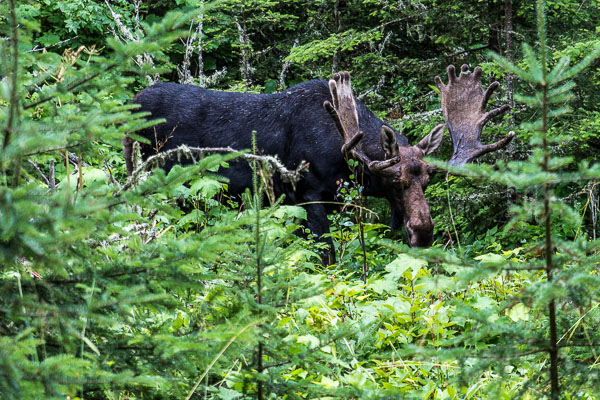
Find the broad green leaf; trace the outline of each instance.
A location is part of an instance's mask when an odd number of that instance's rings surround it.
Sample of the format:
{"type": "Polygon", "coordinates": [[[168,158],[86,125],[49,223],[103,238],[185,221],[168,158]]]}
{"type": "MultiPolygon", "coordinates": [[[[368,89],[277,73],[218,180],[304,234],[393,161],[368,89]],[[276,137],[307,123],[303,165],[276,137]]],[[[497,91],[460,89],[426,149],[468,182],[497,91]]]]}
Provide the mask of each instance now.
{"type": "Polygon", "coordinates": [[[507,315],[511,320],[515,321],[515,322],[520,320],[525,321],[529,321],[529,314],[530,308],[529,308],[522,303],[518,303],[512,307],[507,311],[507,315]]]}
{"type": "Polygon", "coordinates": [[[277,218],[281,219],[292,218],[296,218],[304,220],[307,218],[306,211],[303,207],[299,206],[279,205],[273,215],[277,218]]]}
{"type": "Polygon", "coordinates": [[[302,335],[297,337],[297,342],[306,345],[308,348],[313,349],[319,347],[320,343],[319,339],[315,336],[311,335],[302,335]]]}
{"type": "Polygon", "coordinates": [[[384,268],[389,273],[383,278],[396,281],[400,279],[404,276],[406,271],[410,269],[412,273],[413,278],[419,270],[423,267],[427,265],[426,261],[412,257],[406,254],[401,254],[384,268]]]}
{"type": "Polygon", "coordinates": [[[380,295],[384,292],[392,293],[397,291],[397,284],[395,281],[387,279],[378,279],[367,285],[367,287],[375,292],[380,295]]]}

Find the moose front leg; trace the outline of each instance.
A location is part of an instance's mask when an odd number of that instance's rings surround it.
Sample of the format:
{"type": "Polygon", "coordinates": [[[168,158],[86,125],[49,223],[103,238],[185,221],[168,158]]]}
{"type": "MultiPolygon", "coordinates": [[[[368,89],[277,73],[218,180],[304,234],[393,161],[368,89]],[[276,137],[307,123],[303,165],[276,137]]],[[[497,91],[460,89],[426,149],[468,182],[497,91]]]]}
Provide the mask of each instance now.
{"type": "Polygon", "coordinates": [[[330,233],[326,207],[322,204],[308,204],[304,206],[307,213],[307,219],[306,226],[312,234],[316,235],[318,241],[327,244],[327,247],[321,251],[321,261],[323,266],[334,264],[336,262],[335,251],[331,237],[328,234],[330,233]]]}
{"type": "Polygon", "coordinates": [[[397,209],[392,205],[391,208],[391,214],[390,227],[393,233],[394,233],[402,229],[404,224],[404,213],[401,211],[397,209]]]}

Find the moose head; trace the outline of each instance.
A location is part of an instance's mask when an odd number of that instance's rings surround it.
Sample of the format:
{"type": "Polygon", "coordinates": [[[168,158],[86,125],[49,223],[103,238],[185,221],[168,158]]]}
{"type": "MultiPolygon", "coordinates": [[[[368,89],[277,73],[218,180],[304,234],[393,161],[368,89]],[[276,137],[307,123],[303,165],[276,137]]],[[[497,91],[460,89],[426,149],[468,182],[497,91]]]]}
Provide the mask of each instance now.
{"type": "MultiPolygon", "coordinates": [[[[396,134],[392,129],[384,125],[381,129],[381,144],[386,160],[371,160],[363,150],[361,144],[364,134],[360,131],[357,109],[351,85],[350,75],[346,72],[336,73],[329,83],[330,92],[333,102],[325,101],[323,105],[335,122],[338,132],[342,135],[344,142],[341,150],[344,155],[356,159],[372,174],[381,178],[382,183],[390,195],[393,208],[402,214],[406,235],[410,246],[428,247],[433,241],[433,222],[424,193],[431,175],[438,169],[424,160],[424,156],[430,154],[438,148],[443,137],[444,125],[438,125],[415,146],[402,146],[397,143],[396,134]]],[[[453,65],[447,67],[448,85],[444,84],[439,76],[434,77],[440,91],[443,114],[453,142],[453,154],[449,161],[450,165],[458,165],[475,160],[482,155],[505,147],[514,138],[514,132],[510,132],[506,137],[492,144],[482,144],[480,138],[483,127],[490,119],[507,111],[509,106],[505,105],[488,112],[484,110],[494,90],[500,85],[495,81],[484,91],[481,84],[482,68],[476,67],[472,73],[467,65],[461,66],[461,73],[457,76],[453,65]]]]}

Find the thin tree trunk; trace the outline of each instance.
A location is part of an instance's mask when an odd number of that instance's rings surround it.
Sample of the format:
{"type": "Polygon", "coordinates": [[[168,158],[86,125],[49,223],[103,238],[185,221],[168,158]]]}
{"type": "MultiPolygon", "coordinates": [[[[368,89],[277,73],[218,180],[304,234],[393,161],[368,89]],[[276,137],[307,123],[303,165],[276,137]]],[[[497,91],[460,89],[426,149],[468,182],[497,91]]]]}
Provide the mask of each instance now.
{"type": "MultiPolygon", "coordinates": [[[[560,396],[560,391],[558,371],[558,358],[559,354],[556,312],[556,305],[553,298],[548,304],[550,339],[548,349],[550,360],[549,372],[551,389],[550,398],[553,400],[558,400],[560,396]]],[[[543,169],[546,173],[550,171],[550,152],[548,139],[547,135],[549,123],[548,108],[549,110],[548,96],[547,73],[547,64],[545,44],[545,32],[541,28],[540,33],[541,57],[540,61],[542,68],[542,125],[541,130],[543,134],[543,141],[542,143],[544,156],[543,163],[543,169]]],[[[548,182],[544,186],[544,214],[545,236],[545,267],[548,284],[553,281],[553,245],[551,225],[551,215],[552,211],[550,205],[551,192],[548,182]]],[[[540,2],[542,1],[538,1],[538,13],[542,13],[540,2]]]]}
{"type": "MultiPolygon", "coordinates": [[[[16,0],[10,0],[9,5],[9,15],[11,31],[12,64],[7,78],[10,83],[9,106],[6,129],[5,127],[3,146],[2,149],[4,149],[9,145],[11,138],[16,132],[19,121],[18,79],[18,62],[19,52],[18,47],[19,43],[18,28],[18,20],[16,12],[16,0]]],[[[16,188],[19,182],[22,156],[18,156],[13,166],[14,169],[12,187],[16,188]]]]}
{"type": "MultiPolygon", "coordinates": [[[[340,5],[340,1],[336,0],[334,7],[335,30],[336,35],[340,32],[341,28],[341,18],[339,9],[340,5]]],[[[336,49],[335,53],[333,54],[332,63],[332,73],[336,73],[338,69],[339,59],[339,51],[336,49]]]]}
{"type": "Polygon", "coordinates": [[[50,159],[50,164],[49,171],[50,169],[49,176],[49,188],[53,193],[56,189],[55,169],[55,163],[54,159],[50,159]]]}
{"type": "Polygon", "coordinates": [[[193,31],[194,23],[193,20],[190,24],[189,30],[187,38],[184,43],[185,49],[184,58],[181,65],[177,67],[177,71],[179,76],[179,83],[184,84],[189,84],[193,83],[193,78],[190,70],[191,58],[192,52],[193,54],[194,43],[198,35],[198,31],[200,27],[199,23],[195,31],[193,31]]]}
{"type": "Polygon", "coordinates": [[[595,240],[597,239],[597,218],[599,206],[597,184],[595,181],[590,192],[590,201],[592,225],[592,239],[595,240]]]}
{"type": "MultiPolygon", "coordinates": [[[[203,26],[204,14],[201,14],[199,18],[198,35],[198,71],[197,75],[199,84],[201,87],[205,87],[204,71],[203,52],[202,46],[203,26]]],[[[201,0],[200,4],[202,8],[204,5],[204,0],[201,0]]]]}
{"type": "Polygon", "coordinates": [[[18,117],[18,101],[17,96],[18,74],[18,32],[15,0],[11,0],[9,4],[9,15],[11,27],[12,64],[8,80],[10,81],[10,95],[7,125],[5,129],[3,147],[5,148],[10,142],[11,136],[14,131],[18,117]]]}
{"type": "MultiPolygon", "coordinates": [[[[256,216],[255,227],[256,264],[257,284],[257,303],[262,306],[262,250],[260,230],[260,211],[262,207],[261,200],[262,193],[259,193],[258,174],[258,169],[261,164],[257,161],[254,161],[253,178],[254,203],[256,216]]],[[[261,339],[258,344],[257,355],[257,370],[260,375],[264,372],[263,358],[264,344],[261,339]]],[[[257,383],[257,396],[258,400],[263,400],[263,388],[262,381],[259,379],[257,383]]],[[[257,153],[256,138],[256,131],[252,131],[252,152],[255,156],[257,153]]]]}
{"type": "Polygon", "coordinates": [[[501,49],[499,36],[499,32],[501,24],[499,20],[500,18],[499,11],[497,6],[493,0],[488,0],[487,5],[488,22],[489,26],[488,43],[488,48],[496,53],[500,53],[501,49]]]}
{"type": "MultiPolygon", "coordinates": [[[[285,61],[282,66],[282,70],[280,74],[279,87],[282,90],[285,86],[285,76],[288,69],[291,63],[289,61],[285,61]]],[[[296,48],[299,44],[299,39],[296,39],[293,44],[292,49],[296,48]]]]}
{"type": "Polygon", "coordinates": [[[236,17],[236,24],[238,29],[239,35],[239,41],[241,46],[242,64],[241,66],[243,78],[251,85],[253,85],[252,77],[251,72],[251,68],[249,64],[248,49],[249,45],[249,41],[245,27],[241,24],[236,17]]]}
{"type": "MultiPolygon", "coordinates": [[[[110,0],[105,0],[105,2],[121,35],[121,36],[115,31],[112,32],[114,37],[119,41],[128,42],[133,42],[141,40],[138,33],[134,36],[132,32],[122,23],[120,14],[114,11],[110,4],[110,0]]],[[[145,64],[148,64],[154,68],[154,63],[151,55],[145,52],[143,55],[139,55],[139,54],[132,58],[135,63],[140,67],[145,64]]],[[[140,29],[139,9],[141,4],[141,0],[135,0],[134,3],[136,19],[136,29],[139,33],[140,29]]],[[[160,78],[159,74],[152,75],[146,75],[149,85],[156,83],[160,78]]]]}

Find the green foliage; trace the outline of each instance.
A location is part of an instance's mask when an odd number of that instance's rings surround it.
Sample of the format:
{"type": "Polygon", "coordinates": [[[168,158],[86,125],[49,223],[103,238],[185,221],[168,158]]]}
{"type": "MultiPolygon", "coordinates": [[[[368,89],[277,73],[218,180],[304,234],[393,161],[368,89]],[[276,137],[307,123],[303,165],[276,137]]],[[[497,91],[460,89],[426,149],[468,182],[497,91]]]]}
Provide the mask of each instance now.
{"type": "MultiPolygon", "coordinates": [[[[535,237],[528,237],[526,250],[539,256],[529,260],[516,260],[516,265],[493,253],[475,258],[481,261],[480,269],[529,271],[531,283],[507,300],[508,319],[494,320],[494,329],[487,328],[490,321],[488,316],[475,314],[467,308],[465,312],[478,322],[473,325],[474,335],[464,335],[457,343],[495,343],[488,356],[480,347],[478,363],[471,363],[472,367],[484,371],[492,368],[501,370],[527,354],[547,353],[549,370],[536,372],[541,388],[533,383],[522,389],[522,393],[546,393],[546,385],[551,386],[549,398],[558,399],[562,388],[563,393],[592,392],[596,390],[598,378],[596,373],[589,370],[595,366],[595,352],[588,353],[585,349],[598,341],[586,326],[581,327],[584,333],[582,340],[563,345],[559,333],[569,332],[582,322],[579,316],[595,310],[599,293],[590,292],[588,284],[597,286],[597,241],[588,241],[586,237],[577,237],[576,231],[581,225],[580,213],[555,197],[554,191],[561,189],[561,182],[598,180],[598,166],[591,167],[588,161],[582,161],[574,169],[579,170],[575,176],[570,170],[575,158],[553,155],[551,144],[569,139],[566,135],[550,136],[550,122],[570,111],[567,104],[572,97],[571,91],[575,86],[571,79],[600,56],[600,47],[595,48],[571,68],[569,56],[561,57],[551,68],[546,45],[545,6],[544,1],[537,1],[539,49],[535,52],[527,43],[523,45],[524,67],[518,66],[505,58],[492,54],[495,61],[508,71],[536,88],[534,94],[514,96],[516,100],[538,110],[540,119],[521,125],[529,134],[532,152],[527,160],[498,164],[499,169],[473,167],[461,169],[471,176],[482,177],[515,187],[518,193],[524,193],[530,200],[511,207],[512,218],[505,228],[505,233],[532,222],[542,228],[535,237]],[[578,357],[579,365],[571,360],[558,362],[563,351],[563,347],[583,350],[578,354],[587,354],[590,358],[589,364],[578,357]],[[545,271],[543,278],[535,271],[545,271]],[[585,301],[579,293],[587,293],[585,301]]],[[[473,368],[468,368],[469,374],[473,374],[473,368]]],[[[469,278],[477,274],[466,274],[469,278]]]]}
{"type": "MultiPolygon", "coordinates": [[[[444,399],[553,398],[552,373],[556,373],[563,398],[596,398],[599,390],[599,319],[597,213],[599,136],[598,1],[546,1],[546,13],[536,13],[532,2],[513,2],[514,42],[533,44],[514,49],[510,59],[483,52],[503,49],[503,1],[460,3],[445,1],[238,1],[165,0],[150,2],[109,1],[119,23],[103,1],[11,1],[0,2],[0,265],[0,399],[56,398],[138,398],[245,399],[249,398],[444,399]],[[351,70],[358,97],[383,118],[400,127],[413,143],[442,120],[432,78],[448,64],[482,63],[488,81],[512,72],[519,105],[505,121],[486,130],[485,135],[500,137],[511,123],[522,123],[518,142],[492,167],[485,164],[460,169],[464,177],[435,177],[426,192],[436,224],[434,249],[410,250],[388,232],[388,202],[364,199],[360,175],[339,185],[340,210],[330,216],[339,264],[321,267],[318,244],[295,236],[306,216],[302,207],[260,204],[269,182],[269,170],[255,164],[256,186],[241,199],[228,197],[226,180],[214,173],[234,155],[209,155],[193,165],[145,173],[129,187],[119,144],[124,134],[154,123],[133,112],[131,97],[157,75],[175,81],[186,51],[185,39],[199,27],[189,67],[194,83],[234,90],[274,92],[302,80],[330,76],[332,70],[351,70]]],[[[447,159],[451,146],[446,143],[438,159],[447,159]]],[[[505,103],[503,92],[495,102],[505,103]]]]}

